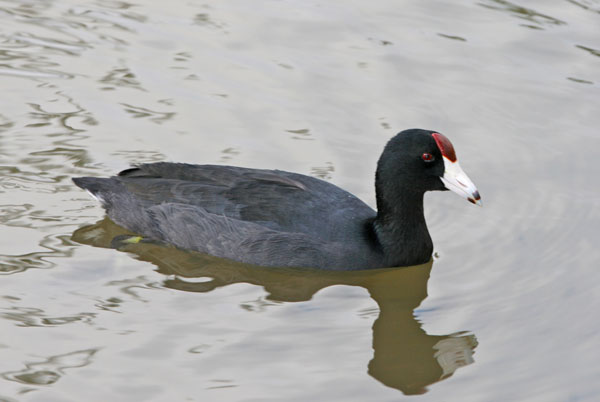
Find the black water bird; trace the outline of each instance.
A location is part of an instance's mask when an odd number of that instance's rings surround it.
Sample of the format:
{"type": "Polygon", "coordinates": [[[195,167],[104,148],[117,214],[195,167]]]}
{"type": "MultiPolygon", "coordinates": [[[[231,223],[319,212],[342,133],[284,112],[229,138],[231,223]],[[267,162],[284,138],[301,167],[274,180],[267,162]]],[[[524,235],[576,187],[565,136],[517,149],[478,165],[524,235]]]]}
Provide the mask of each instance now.
{"type": "Polygon", "coordinates": [[[481,203],[477,189],[459,166],[453,146],[445,136],[437,132],[418,129],[401,131],[388,142],[378,162],[375,178],[377,211],[341,188],[319,179],[291,172],[211,165],[195,165],[165,162],[138,165],[109,178],[82,177],[73,179],[76,185],[86,190],[100,202],[114,222],[145,237],[179,247],[254,265],[308,267],[335,270],[350,270],[415,265],[430,261],[433,245],[426,224],[423,211],[423,193],[433,190],[452,190],[476,205],[481,203]]]}

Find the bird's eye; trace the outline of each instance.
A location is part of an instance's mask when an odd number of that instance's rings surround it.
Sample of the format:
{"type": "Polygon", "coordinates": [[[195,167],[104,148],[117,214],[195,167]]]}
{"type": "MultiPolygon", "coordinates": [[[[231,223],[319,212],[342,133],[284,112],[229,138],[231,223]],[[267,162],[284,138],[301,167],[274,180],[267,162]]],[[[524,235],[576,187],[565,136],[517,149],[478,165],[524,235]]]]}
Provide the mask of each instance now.
{"type": "Polygon", "coordinates": [[[422,157],[423,161],[428,162],[430,162],[434,160],[434,156],[432,154],[428,153],[423,153],[421,157],[422,157]]]}

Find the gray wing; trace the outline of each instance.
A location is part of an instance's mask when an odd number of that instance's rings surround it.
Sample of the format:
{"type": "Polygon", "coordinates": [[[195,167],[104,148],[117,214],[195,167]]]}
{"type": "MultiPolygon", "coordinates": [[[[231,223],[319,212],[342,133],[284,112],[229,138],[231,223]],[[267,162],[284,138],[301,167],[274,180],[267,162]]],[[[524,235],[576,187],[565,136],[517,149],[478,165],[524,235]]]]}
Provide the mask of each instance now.
{"type": "Polygon", "coordinates": [[[365,220],[375,216],[375,212],[358,198],[334,185],[318,179],[290,172],[209,165],[194,165],[170,163],[154,163],[123,171],[118,176],[107,179],[89,178],[75,179],[76,183],[102,199],[110,217],[121,215],[120,224],[126,227],[128,210],[119,212],[115,209],[124,209],[124,205],[110,200],[117,194],[137,199],[138,207],[147,208],[165,203],[173,203],[201,207],[205,212],[234,219],[238,221],[254,223],[273,230],[294,233],[305,233],[325,241],[343,241],[345,233],[356,233],[365,220]]]}
{"type": "Polygon", "coordinates": [[[194,250],[245,263],[266,266],[279,266],[312,267],[332,269],[348,269],[362,267],[357,259],[347,258],[350,254],[343,243],[329,242],[325,248],[322,242],[305,234],[276,231],[252,222],[245,222],[209,213],[200,207],[182,204],[167,203],[152,207],[147,210],[149,217],[146,221],[150,224],[153,238],[166,241],[181,248],[194,250]],[[331,261],[339,261],[335,266],[331,266],[331,261]]]}

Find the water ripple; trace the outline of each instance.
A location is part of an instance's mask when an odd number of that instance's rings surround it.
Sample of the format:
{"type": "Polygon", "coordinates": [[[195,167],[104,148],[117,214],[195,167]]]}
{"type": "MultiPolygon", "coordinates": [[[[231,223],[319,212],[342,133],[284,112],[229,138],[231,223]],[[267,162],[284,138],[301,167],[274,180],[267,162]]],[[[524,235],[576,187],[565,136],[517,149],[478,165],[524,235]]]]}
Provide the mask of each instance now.
{"type": "MultiPolygon", "coordinates": [[[[140,82],[136,78],[135,74],[128,68],[124,67],[119,67],[107,72],[105,76],[98,81],[106,84],[113,85],[117,87],[125,87],[132,88],[144,91],[146,90],[142,87],[140,82]]],[[[106,87],[102,89],[115,89],[110,87],[106,87]]]]}
{"type": "Polygon", "coordinates": [[[104,43],[121,47],[129,44],[117,32],[135,32],[138,25],[147,21],[147,17],[132,10],[133,5],[122,2],[105,2],[95,5],[78,6],[67,8],[57,3],[47,2],[36,2],[4,5],[0,9],[0,14],[4,14],[9,23],[6,28],[7,33],[0,35],[0,75],[6,75],[39,80],[46,79],[72,79],[78,75],[64,68],[70,64],[59,57],[79,57],[85,52],[104,43]],[[24,31],[21,27],[32,27],[24,31]]]}
{"type": "Polygon", "coordinates": [[[16,326],[25,327],[39,327],[58,326],[78,322],[85,322],[89,324],[96,315],[95,313],[84,312],[71,315],[59,316],[49,316],[41,308],[25,307],[11,307],[0,312],[0,317],[4,319],[17,322],[16,326]]]}
{"type": "Polygon", "coordinates": [[[18,255],[0,255],[0,275],[5,275],[23,272],[31,268],[40,269],[49,269],[57,265],[49,259],[71,257],[75,249],[75,245],[70,241],[69,236],[52,234],[45,236],[38,245],[48,251],[34,252],[18,255]]]}
{"type": "Polygon", "coordinates": [[[29,48],[33,46],[37,46],[47,50],[63,52],[70,55],[79,55],[86,49],[90,48],[90,45],[80,40],[71,42],[67,41],[37,36],[31,33],[19,32],[5,39],[4,43],[9,44],[14,43],[24,48],[29,48]]]}
{"type": "Polygon", "coordinates": [[[526,27],[536,29],[543,29],[544,26],[557,26],[566,24],[566,22],[551,16],[543,14],[533,9],[529,8],[504,0],[487,0],[478,4],[481,5],[480,6],[494,10],[508,13],[510,15],[519,19],[524,20],[533,25],[522,25],[526,27]]]}
{"type": "Polygon", "coordinates": [[[120,103],[125,107],[124,111],[128,113],[134,118],[147,118],[151,121],[155,123],[160,124],[164,122],[172,119],[176,114],[175,112],[164,112],[152,110],[144,107],[131,105],[132,104],[120,103]]]}
{"type": "Polygon", "coordinates": [[[90,349],[80,350],[64,354],[51,356],[41,362],[29,363],[25,363],[25,368],[18,371],[11,371],[2,373],[1,376],[8,380],[30,385],[49,385],[54,383],[60,379],[65,373],[66,369],[85,367],[92,363],[94,356],[100,349],[90,349]]]}
{"type": "Polygon", "coordinates": [[[12,66],[5,64],[0,64],[0,75],[6,75],[25,78],[64,78],[66,79],[75,77],[73,76],[75,75],[67,73],[58,71],[48,70],[40,70],[38,66],[38,68],[21,68],[12,66]]]}
{"type": "Polygon", "coordinates": [[[568,2],[577,6],[585,10],[593,12],[598,13],[600,14],[600,2],[599,4],[597,0],[567,0],[568,2]]]}

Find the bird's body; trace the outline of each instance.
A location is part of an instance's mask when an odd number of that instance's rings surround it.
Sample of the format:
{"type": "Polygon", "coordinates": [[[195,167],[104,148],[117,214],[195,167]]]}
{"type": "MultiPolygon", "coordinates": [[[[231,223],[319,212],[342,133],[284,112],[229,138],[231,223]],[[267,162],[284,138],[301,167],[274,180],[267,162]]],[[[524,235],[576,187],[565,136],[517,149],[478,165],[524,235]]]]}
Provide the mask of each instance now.
{"type": "Polygon", "coordinates": [[[373,234],[369,224],[376,216],[375,211],[353,195],[328,182],[304,175],[275,170],[250,169],[230,166],[196,165],[169,163],[154,163],[127,170],[113,178],[79,178],[74,181],[101,200],[112,220],[133,231],[180,247],[252,264],[279,266],[313,266],[326,269],[328,261],[335,256],[340,259],[339,268],[369,268],[369,259],[382,257],[381,253],[375,253],[368,247],[356,247],[348,233],[363,233],[368,245],[373,234]],[[284,200],[291,200],[305,208],[293,208],[284,200]],[[329,245],[325,251],[323,244],[329,245]]]}
{"type": "MultiPolygon", "coordinates": [[[[394,155],[384,156],[397,150],[392,139],[379,162],[376,181],[378,212],[345,190],[319,179],[291,172],[225,166],[166,163],[144,164],[109,178],[75,177],[74,182],[100,200],[112,220],[132,231],[172,245],[246,263],[267,266],[290,266],[345,270],[419,264],[430,260],[433,246],[423,216],[423,194],[428,189],[444,189],[439,179],[428,186],[416,185],[410,180],[394,180],[389,174],[400,168],[409,174],[413,168],[394,155]]],[[[443,155],[428,144],[426,151],[443,155]]],[[[402,178],[402,171],[396,172],[397,179],[402,178]]],[[[442,176],[440,172],[429,171],[435,176],[442,176]]],[[[422,138],[423,132],[415,137],[422,138]]],[[[419,150],[417,158],[421,163],[419,150]]]]}

